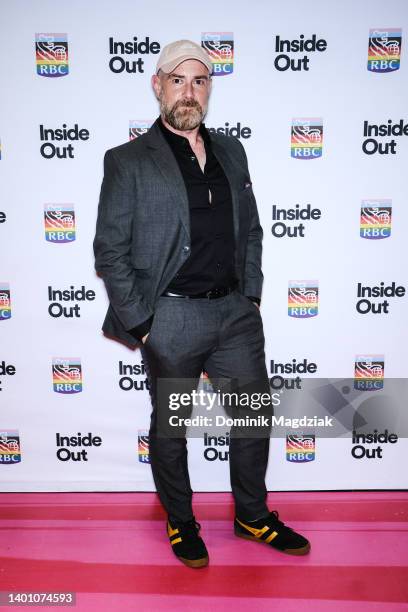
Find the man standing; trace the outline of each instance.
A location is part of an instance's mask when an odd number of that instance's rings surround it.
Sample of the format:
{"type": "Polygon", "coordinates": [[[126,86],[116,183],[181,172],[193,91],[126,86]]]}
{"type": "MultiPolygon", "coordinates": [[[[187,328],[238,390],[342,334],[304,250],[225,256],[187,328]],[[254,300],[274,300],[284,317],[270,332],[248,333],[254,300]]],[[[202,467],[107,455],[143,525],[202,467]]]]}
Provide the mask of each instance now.
{"type": "MultiPolygon", "coordinates": [[[[151,84],[160,103],[160,116],[148,132],[135,140],[110,150],[106,154],[94,247],[97,270],[104,279],[110,302],[103,328],[105,332],[135,346],[139,340],[149,380],[153,408],[149,436],[151,465],[158,494],[168,514],[167,531],[173,551],[182,562],[191,567],[202,567],[208,564],[208,554],[192,510],[192,490],[188,476],[186,437],[161,437],[158,432],[163,409],[158,399],[157,379],[190,379],[197,385],[203,368],[212,380],[239,378],[252,381],[257,390],[271,393],[265,363],[263,326],[259,308],[263,277],[261,270],[262,233],[244,150],[238,139],[209,133],[202,121],[206,113],[211,89],[212,61],[203,49],[192,41],[180,40],[163,47],[151,84]]],[[[279,520],[277,511],[270,512],[266,504],[265,476],[269,449],[269,437],[231,437],[229,452],[231,485],[236,508],[235,535],[265,543],[289,554],[307,554],[310,543],[279,520]]]]}

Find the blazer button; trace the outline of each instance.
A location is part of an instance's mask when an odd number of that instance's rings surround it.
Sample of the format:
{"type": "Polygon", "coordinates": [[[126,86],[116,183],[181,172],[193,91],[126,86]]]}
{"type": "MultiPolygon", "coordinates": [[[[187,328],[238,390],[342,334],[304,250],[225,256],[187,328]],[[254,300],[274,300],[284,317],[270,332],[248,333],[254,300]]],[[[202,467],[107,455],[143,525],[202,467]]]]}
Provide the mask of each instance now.
{"type": "Polygon", "coordinates": [[[183,251],[187,253],[188,252],[190,251],[190,247],[188,245],[184,245],[186,246],[183,246],[183,251]]]}

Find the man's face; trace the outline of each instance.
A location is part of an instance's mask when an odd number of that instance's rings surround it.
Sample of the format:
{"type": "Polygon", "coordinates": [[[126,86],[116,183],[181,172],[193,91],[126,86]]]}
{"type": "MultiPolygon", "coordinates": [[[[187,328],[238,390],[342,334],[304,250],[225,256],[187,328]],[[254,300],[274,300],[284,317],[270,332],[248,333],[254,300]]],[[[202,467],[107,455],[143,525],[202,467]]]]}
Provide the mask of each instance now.
{"type": "Polygon", "coordinates": [[[157,97],[160,103],[160,112],[168,124],[175,129],[181,131],[192,130],[199,126],[207,111],[208,101],[211,89],[211,81],[208,70],[202,63],[196,60],[186,60],[177,66],[172,73],[166,74],[161,71],[152,77],[152,84],[157,97]]]}

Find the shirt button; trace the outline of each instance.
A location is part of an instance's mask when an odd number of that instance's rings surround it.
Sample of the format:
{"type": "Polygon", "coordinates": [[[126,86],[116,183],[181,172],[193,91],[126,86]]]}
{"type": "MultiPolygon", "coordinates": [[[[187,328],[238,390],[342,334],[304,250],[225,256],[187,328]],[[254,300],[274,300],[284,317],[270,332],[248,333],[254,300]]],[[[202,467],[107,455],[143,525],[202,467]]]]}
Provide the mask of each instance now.
{"type": "Polygon", "coordinates": [[[195,161],[196,157],[195,156],[191,156],[191,161],[195,161]]]}
{"type": "Polygon", "coordinates": [[[188,252],[190,251],[190,247],[188,245],[184,245],[186,246],[183,246],[183,251],[187,253],[188,252]]]}

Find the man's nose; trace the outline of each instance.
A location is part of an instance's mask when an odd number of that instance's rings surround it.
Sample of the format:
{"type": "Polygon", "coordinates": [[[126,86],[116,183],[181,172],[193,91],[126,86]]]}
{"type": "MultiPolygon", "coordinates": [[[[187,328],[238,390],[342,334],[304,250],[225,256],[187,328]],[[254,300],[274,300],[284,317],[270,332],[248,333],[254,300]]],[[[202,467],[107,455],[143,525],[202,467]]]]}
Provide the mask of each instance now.
{"type": "Polygon", "coordinates": [[[193,86],[192,82],[190,82],[186,81],[185,83],[184,92],[185,96],[191,98],[195,97],[194,96],[194,93],[193,86]]]}

